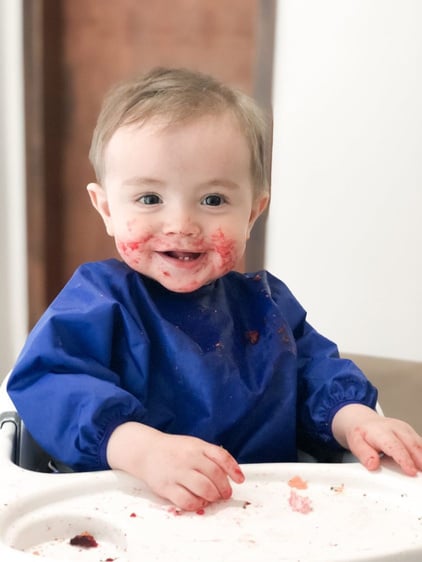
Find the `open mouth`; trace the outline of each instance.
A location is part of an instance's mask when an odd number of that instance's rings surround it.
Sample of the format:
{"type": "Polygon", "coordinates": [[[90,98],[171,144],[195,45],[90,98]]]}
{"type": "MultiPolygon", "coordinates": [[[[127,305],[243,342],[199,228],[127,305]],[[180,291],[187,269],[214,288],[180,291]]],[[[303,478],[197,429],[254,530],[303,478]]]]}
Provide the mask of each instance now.
{"type": "Polygon", "coordinates": [[[203,253],[195,252],[172,251],[166,251],[168,252],[163,252],[164,255],[170,258],[185,262],[196,261],[202,254],[203,253]]]}

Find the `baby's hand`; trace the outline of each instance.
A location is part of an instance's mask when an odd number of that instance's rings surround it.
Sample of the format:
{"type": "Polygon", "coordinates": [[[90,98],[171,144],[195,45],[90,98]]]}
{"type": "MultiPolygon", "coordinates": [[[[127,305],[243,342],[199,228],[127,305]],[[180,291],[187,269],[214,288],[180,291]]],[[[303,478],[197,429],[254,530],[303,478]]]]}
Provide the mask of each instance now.
{"type": "Polygon", "coordinates": [[[341,445],[349,449],[369,471],[379,468],[380,462],[379,454],[383,453],[393,459],[401,468],[406,475],[415,476],[418,470],[422,470],[422,437],[409,425],[405,422],[400,420],[381,416],[368,407],[356,404],[351,404],[340,409],[334,417],[332,427],[334,436],[341,445]]]}
{"type": "Polygon", "coordinates": [[[195,511],[217,500],[230,498],[232,493],[229,478],[238,484],[244,482],[244,476],[237,462],[225,449],[190,436],[170,435],[138,423],[130,422],[118,427],[110,438],[107,450],[107,456],[110,467],[119,468],[143,480],[154,492],[170,501],[184,510],[195,511]]]}

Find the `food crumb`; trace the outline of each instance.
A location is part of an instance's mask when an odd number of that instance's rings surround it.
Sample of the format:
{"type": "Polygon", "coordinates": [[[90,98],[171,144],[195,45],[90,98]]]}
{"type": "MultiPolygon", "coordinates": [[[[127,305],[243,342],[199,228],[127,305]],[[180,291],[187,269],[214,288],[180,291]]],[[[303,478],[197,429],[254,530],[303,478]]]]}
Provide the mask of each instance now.
{"type": "Polygon", "coordinates": [[[330,487],[330,490],[334,491],[336,493],[342,493],[344,490],[344,484],[339,484],[341,485],[335,485],[330,487]]]}
{"type": "Polygon", "coordinates": [[[167,512],[176,516],[180,516],[183,515],[183,511],[182,510],[177,508],[173,506],[172,506],[168,508],[167,512]]]}
{"type": "Polygon", "coordinates": [[[310,499],[308,497],[299,495],[292,488],[289,499],[289,504],[293,511],[304,514],[308,514],[313,510],[310,499]]]}
{"type": "Polygon", "coordinates": [[[133,511],[130,515],[131,518],[136,518],[137,516],[138,515],[134,512],[133,511]]]}
{"type": "Polygon", "coordinates": [[[246,339],[253,345],[254,345],[258,342],[259,338],[259,332],[255,330],[249,330],[251,331],[247,331],[245,334],[246,339]]]}
{"type": "Polygon", "coordinates": [[[85,548],[91,548],[98,547],[98,544],[93,535],[86,531],[70,539],[70,544],[73,546],[79,546],[85,548]]]}
{"type": "Polygon", "coordinates": [[[299,476],[297,475],[293,477],[288,481],[288,485],[292,488],[301,489],[307,489],[308,487],[308,483],[299,476]]]}
{"type": "Polygon", "coordinates": [[[244,501],[243,504],[242,508],[245,509],[250,505],[251,505],[251,502],[247,501],[244,501]]]}

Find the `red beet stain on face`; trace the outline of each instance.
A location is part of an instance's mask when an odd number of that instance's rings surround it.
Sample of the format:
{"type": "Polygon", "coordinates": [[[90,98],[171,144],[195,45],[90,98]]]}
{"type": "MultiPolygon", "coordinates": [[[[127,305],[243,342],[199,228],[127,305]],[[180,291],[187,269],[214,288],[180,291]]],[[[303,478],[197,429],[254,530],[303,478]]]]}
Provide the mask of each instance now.
{"type": "Polygon", "coordinates": [[[129,255],[131,252],[136,251],[139,247],[140,243],[135,241],[131,242],[131,241],[127,242],[119,242],[118,244],[118,248],[122,254],[127,255],[129,255]]]}
{"type": "Polygon", "coordinates": [[[235,245],[235,241],[227,239],[221,229],[219,229],[210,237],[215,244],[215,250],[221,258],[222,264],[225,268],[231,269],[236,261],[234,253],[235,245]]]}
{"type": "Polygon", "coordinates": [[[137,251],[151,239],[153,235],[147,235],[138,240],[119,241],[117,243],[117,248],[123,255],[128,256],[133,252],[137,251]]]}

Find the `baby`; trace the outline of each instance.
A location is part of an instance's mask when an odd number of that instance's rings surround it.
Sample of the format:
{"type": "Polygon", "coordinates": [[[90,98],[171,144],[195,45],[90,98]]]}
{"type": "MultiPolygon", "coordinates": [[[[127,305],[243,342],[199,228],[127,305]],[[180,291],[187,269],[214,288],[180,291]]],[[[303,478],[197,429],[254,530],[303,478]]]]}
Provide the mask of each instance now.
{"type": "Polygon", "coordinates": [[[265,119],[254,102],[246,95],[206,75],[183,69],[157,69],[115,87],[106,98],[95,129],[90,154],[98,182],[87,185],[89,196],[122,258],[81,265],[33,329],[9,379],[8,391],[32,436],[55,458],[78,470],[121,469],[144,481],[155,492],[185,510],[195,510],[232,494],[230,480],[240,484],[244,478],[239,463],[297,461],[297,446],[310,451],[316,446],[333,450],[347,448],[370,470],[378,468],[380,452],[391,456],[409,476],[422,469],[422,438],[406,423],[376,414],[377,391],[351,361],[339,358],[337,348],[307,323],[305,311],[282,282],[266,271],[248,274],[235,272],[254,224],[269,202],[269,189],[265,156],[268,150],[265,119]]]}

